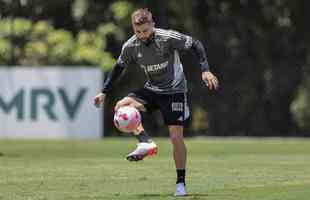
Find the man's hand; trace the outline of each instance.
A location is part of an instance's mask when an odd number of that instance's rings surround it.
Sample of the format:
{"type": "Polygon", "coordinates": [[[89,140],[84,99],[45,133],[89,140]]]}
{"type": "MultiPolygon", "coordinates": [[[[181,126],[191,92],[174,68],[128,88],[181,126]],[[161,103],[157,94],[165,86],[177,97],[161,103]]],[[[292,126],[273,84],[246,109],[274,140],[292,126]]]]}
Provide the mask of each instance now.
{"type": "Polygon", "coordinates": [[[207,72],[203,72],[202,75],[202,79],[206,84],[210,90],[215,89],[215,90],[218,89],[219,85],[218,79],[217,78],[214,74],[209,71],[205,71],[207,72]]]}
{"type": "Polygon", "coordinates": [[[101,93],[97,94],[94,98],[94,104],[98,109],[103,103],[104,105],[104,102],[106,95],[105,93],[101,93]]]}

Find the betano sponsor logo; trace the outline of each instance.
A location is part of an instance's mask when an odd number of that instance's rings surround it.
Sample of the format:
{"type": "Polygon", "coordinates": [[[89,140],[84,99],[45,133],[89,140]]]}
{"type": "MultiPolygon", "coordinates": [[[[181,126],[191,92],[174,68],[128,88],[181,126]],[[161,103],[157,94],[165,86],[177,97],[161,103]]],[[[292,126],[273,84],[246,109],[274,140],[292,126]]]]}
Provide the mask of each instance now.
{"type": "Polygon", "coordinates": [[[151,65],[144,66],[148,72],[152,72],[157,71],[164,69],[168,66],[168,61],[164,62],[159,64],[151,65]]]}
{"type": "MultiPolygon", "coordinates": [[[[27,119],[29,119],[33,121],[37,121],[44,112],[50,121],[58,121],[59,117],[57,115],[56,108],[56,103],[62,104],[64,110],[67,115],[68,119],[72,121],[75,119],[87,92],[87,88],[79,88],[77,92],[72,99],[71,94],[69,98],[68,91],[64,88],[58,88],[55,90],[48,88],[33,88],[28,90],[21,88],[15,94],[10,97],[6,97],[6,100],[0,93],[0,114],[4,112],[7,116],[8,115],[15,110],[16,112],[16,120],[21,121],[27,119]],[[30,98],[30,105],[27,105],[26,104],[26,98],[30,98]],[[25,107],[30,106],[30,110],[25,107]],[[26,110],[29,110],[29,113],[26,113],[26,110]]],[[[69,93],[72,94],[72,92],[69,93]]]]}

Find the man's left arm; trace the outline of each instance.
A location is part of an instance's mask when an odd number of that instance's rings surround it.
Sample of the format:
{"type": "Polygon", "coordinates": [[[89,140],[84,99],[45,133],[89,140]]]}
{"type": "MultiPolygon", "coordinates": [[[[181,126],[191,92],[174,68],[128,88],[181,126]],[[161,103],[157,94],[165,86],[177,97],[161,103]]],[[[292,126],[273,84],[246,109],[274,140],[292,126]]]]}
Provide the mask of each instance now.
{"type": "Polygon", "coordinates": [[[201,42],[199,40],[195,39],[190,36],[173,31],[170,31],[170,40],[173,48],[179,50],[192,50],[197,57],[198,57],[198,61],[201,69],[202,75],[202,80],[205,82],[209,89],[217,89],[219,85],[217,77],[210,71],[210,68],[208,63],[205,49],[201,42]]]}
{"type": "Polygon", "coordinates": [[[202,74],[202,79],[206,84],[210,90],[215,89],[216,89],[219,87],[219,83],[217,78],[210,70],[210,68],[207,59],[206,52],[204,47],[200,41],[195,39],[192,39],[192,44],[190,49],[195,53],[198,58],[202,74]]]}

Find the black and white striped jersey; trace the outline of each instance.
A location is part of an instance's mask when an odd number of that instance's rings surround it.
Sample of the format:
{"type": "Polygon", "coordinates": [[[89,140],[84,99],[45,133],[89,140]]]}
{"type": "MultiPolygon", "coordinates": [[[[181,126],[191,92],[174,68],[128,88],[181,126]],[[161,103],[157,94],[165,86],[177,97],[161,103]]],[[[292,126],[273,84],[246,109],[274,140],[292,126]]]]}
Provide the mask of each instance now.
{"type": "Polygon", "coordinates": [[[122,50],[117,62],[120,66],[126,67],[134,63],[141,67],[141,69],[145,72],[147,79],[144,87],[158,93],[167,94],[182,93],[187,91],[186,81],[182,64],[180,60],[179,51],[189,49],[192,47],[193,41],[192,37],[180,33],[172,30],[167,30],[155,28],[154,36],[151,42],[146,44],[140,41],[135,35],[125,42],[122,48],[122,50]]]}

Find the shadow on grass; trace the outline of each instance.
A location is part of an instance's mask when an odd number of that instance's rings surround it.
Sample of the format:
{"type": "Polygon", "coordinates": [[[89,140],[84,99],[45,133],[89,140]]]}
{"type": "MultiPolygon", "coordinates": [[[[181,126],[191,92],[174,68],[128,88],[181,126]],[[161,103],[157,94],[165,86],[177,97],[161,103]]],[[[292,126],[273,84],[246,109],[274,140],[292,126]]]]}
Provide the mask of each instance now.
{"type": "MultiPolygon", "coordinates": [[[[180,198],[182,198],[188,199],[186,198],[195,199],[204,199],[208,197],[211,198],[211,197],[214,198],[216,197],[217,198],[225,196],[232,196],[234,195],[230,194],[214,193],[210,192],[212,193],[190,193],[183,197],[180,198]]],[[[161,193],[157,194],[153,193],[154,194],[150,193],[152,194],[139,194],[134,196],[138,196],[137,197],[142,199],[155,198],[165,198],[169,197],[174,198],[172,197],[178,198],[180,197],[176,197],[171,193],[161,193]]]]}
{"type": "Polygon", "coordinates": [[[140,194],[136,195],[137,197],[141,198],[145,198],[160,197],[168,197],[173,195],[169,193],[164,194],[162,193],[160,194],[140,194]]]}
{"type": "Polygon", "coordinates": [[[0,157],[4,157],[15,158],[21,157],[21,155],[17,154],[5,154],[1,152],[0,153],[0,157]]]}
{"type": "MultiPolygon", "coordinates": [[[[164,193],[157,194],[153,193],[154,194],[141,194],[135,195],[138,197],[143,199],[144,198],[150,198],[159,197],[157,198],[164,197],[176,197],[171,193],[166,193],[162,194],[164,193]]],[[[188,197],[197,198],[201,198],[209,196],[209,194],[199,193],[201,194],[188,194],[185,196],[184,197],[184,198],[188,197]]]]}

